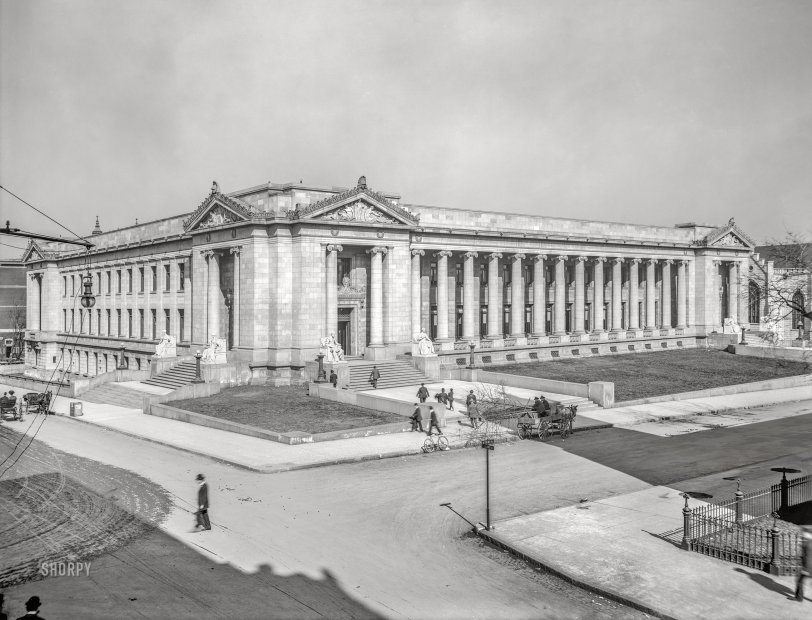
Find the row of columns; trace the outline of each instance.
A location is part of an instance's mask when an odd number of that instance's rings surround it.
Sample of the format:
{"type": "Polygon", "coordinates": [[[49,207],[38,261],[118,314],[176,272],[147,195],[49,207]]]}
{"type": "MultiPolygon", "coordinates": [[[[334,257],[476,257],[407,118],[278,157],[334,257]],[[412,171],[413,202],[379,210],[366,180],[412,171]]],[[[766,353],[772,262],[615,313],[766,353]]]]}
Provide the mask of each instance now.
{"type": "MultiPolygon", "coordinates": [[[[638,266],[642,259],[627,259],[618,257],[612,259],[612,331],[621,331],[622,262],[629,261],[629,329],[640,329],[638,266]]],[[[523,253],[509,254],[512,274],[510,335],[514,337],[524,336],[524,288],[521,284],[524,260],[529,257],[523,253]]],[[[434,252],[437,266],[437,340],[449,339],[448,310],[448,258],[453,254],[450,250],[434,252]]],[[[476,309],[474,305],[474,259],[478,257],[478,252],[466,252],[463,256],[463,339],[475,338],[476,309]]],[[[534,312],[532,329],[534,335],[545,335],[546,288],[544,262],[548,257],[544,253],[529,256],[533,263],[533,306],[541,311],[534,312]]],[[[495,252],[488,254],[488,308],[487,337],[495,338],[501,335],[498,286],[499,260],[503,258],[503,253],[495,252]]],[[[566,323],[565,261],[571,256],[561,255],[555,258],[553,334],[564,334],[566,323]]],[[[589,258],[579,255],[575,260],[575,293],[573,334],[583,334],[585,323],[585,265],[589,258]]],[[[425,250],[415,248],[412,252],[412,332],[420,330],[421,304],[420,291],[421,257],[425,255],[425,250]]],[[[602,331],[604,298],[603,263],[609,259],[605,257],[593,257],[595,331],[602,331]]],[[[655,305],[656,294],[655,279],[655,266],[659,259],[647,259],[646,272],[646,328],[656,328],[655,305]]],[[[677,327],[686,328],[687,274],[688,260],[679,260],[677,280],[677,327]]],[[[663,281],[670,284],[663,287],[662,324],[671,325],[671,265],[676,261],[663,259],[663,281]]],[[[373,260],[373,290],[375,269],[373,260]]]]}
{"type": "Polygon", "coordinates": [[[233,265],[233,282],[231,306],[231,311],[235,314],[233,322],[233,340],[234,346],[238,346],[239,340],[240,277],[240,268],[241,246],[232,246],[227,248],[202,250],[201,254],[207,262],[207,284],[206,307],[207,324],[206,341],[213,334],[221,338],[227,337],[227,334],[220,333],[221,309],[221,303],[223,298],[220,285],[220,252],[228,252],[234,256],[233,265]]]}

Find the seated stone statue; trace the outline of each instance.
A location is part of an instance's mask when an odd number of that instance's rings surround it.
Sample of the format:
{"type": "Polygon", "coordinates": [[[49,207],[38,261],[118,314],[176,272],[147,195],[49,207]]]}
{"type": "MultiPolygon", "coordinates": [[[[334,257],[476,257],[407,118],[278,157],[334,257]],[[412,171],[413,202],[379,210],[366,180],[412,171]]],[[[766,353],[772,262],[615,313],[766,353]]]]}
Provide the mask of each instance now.
{"type": "Polygon", "coordinates": [[[728,317],[723,320],[723,333],[741,334],[741,328],[738,324],[735,319],[731,317],[728,317]]]}
{"type": "Polygon", "coordinates": [[[206,363],[226,363],[226,341],[222,338],[218,338],[216,334],[211,334],[207,348],[203,352],[201,362],[206,363]]]}
{"type": "Polygon", "coordinates": [[[156,346],[155,357],[172,357],[176,356],[176,337],[169,335],[165,330],[161,339],[156,346]]]}
{"type": "Polygon", "coordinates": [[[336,339],[334,334],[330,334],[330,335],[321,339],[320,342],[323,353],[325,356],[325,362],[333,363],[344,361],[344,353],[343,349],[336,339]]]}
{"type": "Polygon", "coordinates": [[[419,355],[431,355],[435,354],[434,345],[423,327],[420,331],[415,335],[413,340],[418,346],[419,355]]]}

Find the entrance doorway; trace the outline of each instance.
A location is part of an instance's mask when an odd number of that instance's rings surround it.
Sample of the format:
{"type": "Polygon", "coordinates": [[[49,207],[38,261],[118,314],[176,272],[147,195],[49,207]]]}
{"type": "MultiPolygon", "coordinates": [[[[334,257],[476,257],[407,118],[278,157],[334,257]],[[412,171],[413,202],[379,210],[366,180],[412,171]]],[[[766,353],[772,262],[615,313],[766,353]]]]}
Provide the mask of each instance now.
{"type": "Polygon", "coordinates": [[[353,354],[351,344],[351,327],[349,318],[343,319],[339,317],[338,326],[338,332],[336,335],[338,342],[346,354],[349,355],[353,354]]]}

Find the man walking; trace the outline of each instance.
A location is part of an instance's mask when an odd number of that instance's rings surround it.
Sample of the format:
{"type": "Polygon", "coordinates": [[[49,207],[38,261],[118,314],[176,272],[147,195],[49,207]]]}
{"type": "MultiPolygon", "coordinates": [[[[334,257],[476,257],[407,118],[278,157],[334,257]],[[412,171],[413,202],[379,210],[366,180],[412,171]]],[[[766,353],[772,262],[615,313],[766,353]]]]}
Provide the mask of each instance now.
{"type": "Polygon", "coordinates": [[[450,388],[447,397],[449,410],[453,411],[454,409],[454,393],[453,388],[450,388]]]}
{"type": "Polygon", "coordinates": [[[418,429],[421,433],[425,431],[422,424],[422,412],[418,403],[414,403],[415,408],[413,413],[411,417],[411,433],[418,429]]]}
{"type": "Polygon", "coordinates": [[[208,486],[203,475],[204,474],[198,474],[196,478],[198,482],[198,509],[196,513],[196,527],[203,527],[204,530],[210,530],[211,528],[210,520],[208,514],[209,503],[208,486]]]}
{"type": "Polygon", "coordinates": [[[429,395],[429,393],[423,382],[417,392],[417,396],[421,404],[425,402],[429,395]]]}
{"type": "Polygon", "coordinates": [[[380,372],[374,364],[368,381],[373,385],[373,389],[377,389],[377,383],[381,376],[380,372]]]}
{"type": "Polygon", "coordinates": [[[439,435],[443,435],[443,434],[439,427],[437,415],[434,407],[429,407],[430,418],[430,422],[428,431],[427,435],[431,436],[433,433],[433,429],[436,428],[439,435]]]}
{"type": "Polygon", "coordinates": [[[337,374],[336,374],[335,370],[331,370],[329,380],[333,387],[333,388],[337,388],[338,378],[337,374]]]}
{"type": "Polygon", "coordinates": [[[440,403],[444,404],[445,405],[447,404],[448,396],[446,392],[445,393],[445,388],[441,388],[441,392],[435,395],[436,400],[440,403]]]}

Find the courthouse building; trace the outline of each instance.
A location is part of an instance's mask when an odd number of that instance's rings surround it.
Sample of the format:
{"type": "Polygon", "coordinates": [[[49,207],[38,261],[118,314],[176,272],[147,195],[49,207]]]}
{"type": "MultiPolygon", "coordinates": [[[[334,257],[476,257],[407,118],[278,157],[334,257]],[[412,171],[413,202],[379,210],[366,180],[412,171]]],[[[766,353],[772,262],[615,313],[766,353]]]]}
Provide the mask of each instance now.
{"type": "Polygon", "coordinates": [[[722,329],[723,319],[730,316],[742,325],[748,321],[748,290],[745,284],[754,243],[732,220],[718,227],[689,224],[652,226],[478,210],[501,197],[498,191],[468,210],[406,204],[398,195],[369,189],[363,176],[352,189],[270,183],[226,194],[215,184],[195,211],[104,233],[97,222],[90,251],[59,243],[31,243],[23,258],[28,268],[26,362],[44,372],[58,368],[90,376],[114,369],[121,354],[129,368],[145,368],[164,330],[177,338],[179,356],[193,355],[215,336],[226,340],[228,362],[250,368],[253,378],[282,382],[302,379],[305,366],[319,353],[320,339],[334,333],[348,356],[376,360],[411,353],[413,336],[423,327],[434,341],[442,365],[466,364],[472,343],[477,362],[539,360],[694,345],[697,338],[722,329]],[[87,310],[79,303],[83,275],[90,272],[96,304],[87,310]]]}

